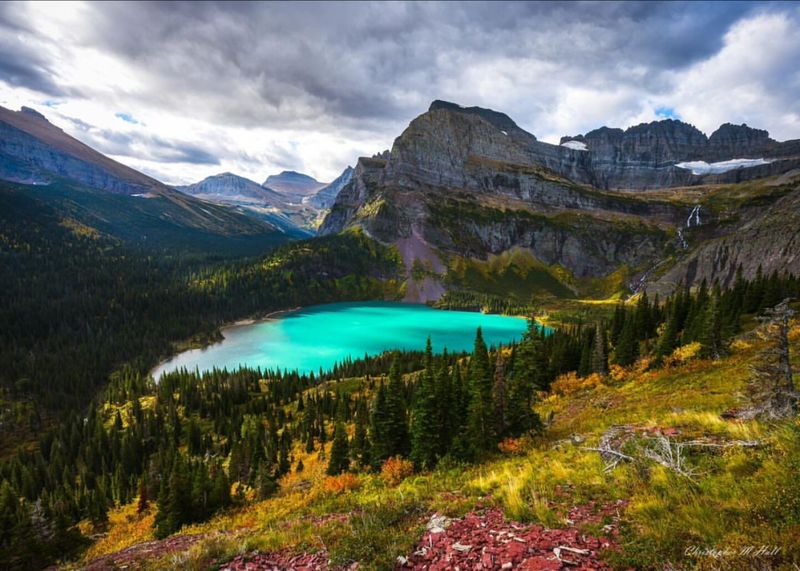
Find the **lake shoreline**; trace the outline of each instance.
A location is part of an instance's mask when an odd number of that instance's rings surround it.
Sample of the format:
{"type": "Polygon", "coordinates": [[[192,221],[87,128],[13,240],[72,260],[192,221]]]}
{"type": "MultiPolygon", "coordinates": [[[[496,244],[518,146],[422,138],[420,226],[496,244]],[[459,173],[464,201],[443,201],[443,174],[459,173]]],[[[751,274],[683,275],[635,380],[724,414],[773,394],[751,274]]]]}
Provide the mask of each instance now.
{"type": "Polygon", "coordinates": [[[426,304],[412,304],[380,300],[337,302],[310,306],[312,311],[301,313],[281,324],[275,323],[304,309],[295,307],[272,311],[227,323],[219,328],[215,336],[209,339],[195,339],[191,346],[179,346],[150,370],[150,376],[157,380],[166,372],[185,367],[191,371],[198,366],[202,370],[252,362],[263,368],[270,367],[315,371],[336,365],[340,360],[360,358],[366,354],[373,356],[391,348],[408,349],[411,340],[432,334],[436,343],[436,330],[440,331],[443,346],[451,349],[468,350],[472,343],[475,327],[483,327],[486,337],[488,324],[499,332],[509,328],[517,332],[508,337],[503,333],[494,341],[505,344],[522,335],[527,318],[519,315],[505,315],[471,311],[433,308],[426,304]],[[272,350],[251,340],[274,331],[282,331],[272,350]],[[293,343],[300,339],[299,345],[287,344],[286,330],[294,331],[293,343]],[[347,346],[346,327],[352,327],[353,343],[347,346]],[[344,346],[344,353],[331,362],[325,362],[344,346]],[[344,322],[330,324],[333,313],[344,322]],[[470,340],[464,343],[463,336],[468,329],[470,340]],[[373,329],[365,330],[365,326],[371,319],[373,329]],[[365,306],[378,306],[370,308],[364,314],[365,306]],[[509,327],[508,322],[521,323],[509,327]],[[429,312],[440,315],[432,318],[429,312]],[[385,316],[375,314],[385,311],[385,316]]]}
{"type": "Polygon", "coordinates": [[[296,307],[271,311],[264,314],[257,314],[254,316],[224,323],[217,328],[214,333],[215,339],[208,341],[187,342],[185,347],[179,348],[176,342],[175,348],[170,355],[159,360],[160,361],[147,372],[157,383],[158,379],[154,374],[165,365],[177,356],[187,351],[196,350],[203,350],[223,342],[225,339],[224,331],[239,327],[253,325],[257,323],[275,319],[284,315],[302,310],[303,306],[296,307]]]}

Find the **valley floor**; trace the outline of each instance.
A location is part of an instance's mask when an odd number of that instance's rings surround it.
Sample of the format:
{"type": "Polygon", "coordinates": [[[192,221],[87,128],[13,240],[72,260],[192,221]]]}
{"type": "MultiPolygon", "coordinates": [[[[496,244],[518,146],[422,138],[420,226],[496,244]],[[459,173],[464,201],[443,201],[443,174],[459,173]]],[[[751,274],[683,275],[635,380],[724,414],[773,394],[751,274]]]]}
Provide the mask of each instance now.
{"type": "MultiPolygon", "coordinates": [[[[294,461],[302,460],[305,469],[286,474],[275,497],[221,514],[206,523],[185,527],[175,536],[156,542],[151,531],[156,506],[137,516],[136,502],[109,513],[110,526],[74,568],[210,569],[532,569],[795,569],[800,559],[800,424],[797,420],[777,423],[725,419],[724,412],[741,405],[749,365],[759,348],[758,341],[746,336],[734,342],[732,355],[716,362],[691,358],[657,371],[613,369],[609,378],[564,376],[538,404],[538,412],[548,425],[542,436],[503,442],[499,455],[479,465],[440,465],[434,472],[410,474],[399,465],[393,473],[347,473],[334,477],[325,477],[326,459],[295,448],[294,461]]],[[[790,334],[796,370],[800,367],[800,326],[790,334]]],[[[362,379],[344,381],[358,390],[362,379]]]]}

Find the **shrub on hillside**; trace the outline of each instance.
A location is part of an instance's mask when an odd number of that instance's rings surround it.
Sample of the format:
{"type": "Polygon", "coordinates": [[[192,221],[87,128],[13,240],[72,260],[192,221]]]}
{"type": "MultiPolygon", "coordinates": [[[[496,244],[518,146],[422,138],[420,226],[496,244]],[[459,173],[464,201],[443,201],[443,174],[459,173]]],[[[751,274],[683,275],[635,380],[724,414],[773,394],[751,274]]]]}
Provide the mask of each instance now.
{"type": "Polygon", "coordinates": [[[412,462],[404,459],[399,456],[394,456],[385,461],[381,469],[381,477],[389,486],[396,486],[409,476],[414,473],[414,466],[412,462]]]}
{"type": "Polygon", "coordinates": [[[356,489],[360,486],[360,480],[355,474],[346,472],[335,476],[330,476],[325,479],[323,485],[326,492],[337,494],[356,489]]]}
{"type": "Polygon", "coordinates": [[[572,371],[556,378],[551,387],[552,392],[561,396],[565,396],[573,394],[577,392],[597,387],[603,383],[603,378],[600,374],[594,373],[584,377],[579,377],[576,372],[572,371]]]}

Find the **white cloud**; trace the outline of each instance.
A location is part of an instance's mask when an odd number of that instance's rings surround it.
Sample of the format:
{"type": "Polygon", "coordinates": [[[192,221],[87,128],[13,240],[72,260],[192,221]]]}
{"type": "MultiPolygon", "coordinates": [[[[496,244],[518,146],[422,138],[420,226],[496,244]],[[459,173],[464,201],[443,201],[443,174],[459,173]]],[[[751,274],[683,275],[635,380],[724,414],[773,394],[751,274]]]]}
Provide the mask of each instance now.
{"type": "Polygon", "coordinates": [[[78,2],[0,5],[0,73],[16,73],[20,78],[0,77],[0,104],[9,107],[32,106],[73,135],[126,163],[173,184],[193,182],[217,172],[232,171],[260,182],[269,174],[288,169],[306,172],[322,180],[331,180],[358,157],[385,150],[414,116],[426,110],[433,98],[502,110],[541,140],[557,143],[561,135],[575,135],[602,126],[624,127],[659,118],[656,109],[668,108],[708,133],[727,121],[768,129],[777,139],[800,137],[800,30],[797,5],[590,4],[580,5],[508,3],[315,4],[313,10],[293,4],[142,4],[78,2]],[[32,73],[20,75],[19,66],[27,63],[32,73]],[[135,123],[120,119],[120,113],[134,117],[135,123]]]}
{"type": "Polygon", "coordinates": [[[800,43],[800,32],[796,12],[789,13],[762,14],[736,23],[724,38],[724,46],[716,55],[674,76],[675,91],[669,98],[682,118],[709,134],[724,122],[745,122],[751,126],[768,129],[772,137],[781,140],[800,137],[800,43]]]}

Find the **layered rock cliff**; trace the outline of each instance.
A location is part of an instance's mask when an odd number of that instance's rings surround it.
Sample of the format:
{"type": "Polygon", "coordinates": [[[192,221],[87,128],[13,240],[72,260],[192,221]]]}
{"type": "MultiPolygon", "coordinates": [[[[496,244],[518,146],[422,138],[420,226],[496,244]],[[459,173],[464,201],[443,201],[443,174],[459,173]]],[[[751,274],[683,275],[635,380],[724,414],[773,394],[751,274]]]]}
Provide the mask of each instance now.
{"type": "MultiPolygon", "coordinates": [[[[685,222],[701,205],[671,197],[662,190],[674,186],[731,183],[786,171],[800,164],[793,156],[751,167],[700,175],[676,165],[680,162],[738,158],[790,152],[793,145],[772,141],[765,132],[744,126],[724,125],[709,138],[692,126],[669,119],[624,130],[605,128],[562,140],[562,145],[547,145],[520,128],[505,114],[479,108],[462,108],[446,102],[434,102],[428,112],[416,118],[395,142],[387,158],[360,158],[351,180],[339,194],[319,231],[324,234],[339,232],[356,225],[381,242],[397,244],[408,267],[423,265],[429,269],[425,277],[446,281],[448,263],[459,257],[479,259],[522,247],[543,264],[563,268],[576,279],[600,277],[625,267],[632,279],[652,273],[652,268],[664,259],[681,259],[697,245],[699,233],[687,240],[685,222]],[[618,192],[607,189],[633,190],[661,190],[657,193],[618,192]]],[[[706,206],[702,213],[707,230],[702,239],[716,239],[735,226],[729,216],[706,206]]]]}

